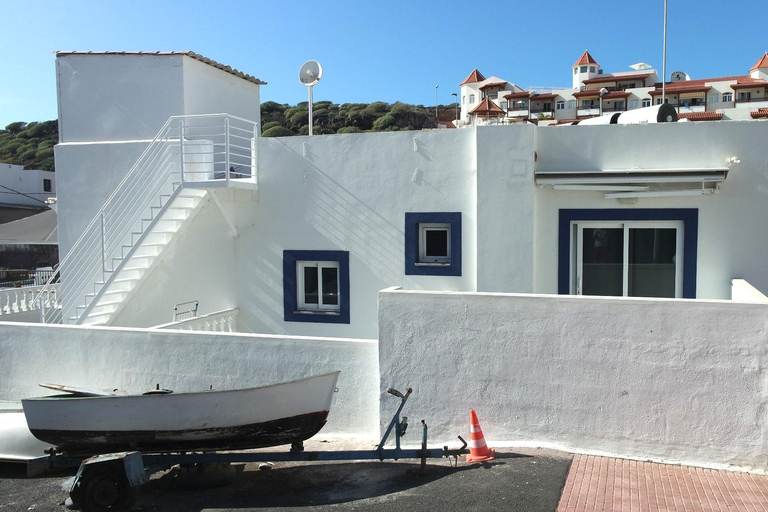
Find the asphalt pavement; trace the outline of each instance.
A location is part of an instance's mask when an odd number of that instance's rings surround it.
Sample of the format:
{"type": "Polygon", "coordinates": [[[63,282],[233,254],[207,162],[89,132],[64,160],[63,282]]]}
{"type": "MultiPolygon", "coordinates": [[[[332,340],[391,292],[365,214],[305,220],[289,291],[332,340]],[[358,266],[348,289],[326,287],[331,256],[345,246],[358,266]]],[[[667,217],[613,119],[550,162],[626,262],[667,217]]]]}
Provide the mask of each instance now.
{"type": "MultiPolygon", "coordinates": [[[[183,489],[179,472],[172,471],[156,475],[149,483],[137,489],[134,511],[192,512],[215,511],[276,511],[283,512],[317,510],[350,511],[438,511],[445,512],[498,511],[555,512],[572,462],[572,454],[541,449],[500,449],[494,461],[467,464],[460,457],[456,468],[446,459],[430,459],[424,474],[419,474],[420,465],[411,461],[320,462],[276,463],[270,470],[260,470],[258,464],[235,465],[236,474],[233,482],[223,487],[204,489],[183,489]]],[[[23,465],[0,464],[0,511],[65,512],[64,503],[75,470],[28,479],[23,465]]]]}

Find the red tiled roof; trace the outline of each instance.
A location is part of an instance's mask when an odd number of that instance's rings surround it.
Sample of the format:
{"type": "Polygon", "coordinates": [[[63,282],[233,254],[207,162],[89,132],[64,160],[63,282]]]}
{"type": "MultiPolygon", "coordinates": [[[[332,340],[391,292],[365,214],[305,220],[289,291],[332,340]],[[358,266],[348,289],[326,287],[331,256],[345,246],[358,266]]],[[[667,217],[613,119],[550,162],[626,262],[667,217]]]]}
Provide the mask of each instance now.
{"type": "Polygon", "coordinates": [[[479,105],[470,111],[469,113],[482,114],[504,115],[504,111],[493,102],[487,97],[481,101],[479,105]]]}
{"type": "Polygon", "coordinates": [[[530,95],[530,91],[521,91],[523,92],[511,93],[507,94],[503,97],[506,99],[525,99],[529,97],[530,95]]]}
{"type": "MultiPolygon", "coordinates": [[[[666,95],[674,94],[696,92],[705,92],[711,89],[711,86],[703,85],[689,85],[681,87],[666,87],[666,95]]],[[[649,95],[654,96],[661,95],[663,91],[660,87],[656,89],[651,91],[650,90],[649,95]]]]}
{"type": "Polygon", "coordinates": [[[574,92],[573,95],[575,98],[590,97],[599,97],[600,89],[590,89],[588,90],[574,92]]]}
{"type": "Polygon", "coordinates": [[[636,74],[631,74],[615,76],[603,76],[595,78],[584,80],[583,81],[584,84],[602,83],[609,82],[627,81],[632,80],[644,79],[650,76],[653,73],[638,73],[636,74]]]}
{"type": "Polygon", "coordinates": [[[459,85],[461,86],[470,83],[475,83],[484,81],[485,77],[479,72],[476,67],[471,74],[459,85]]]}
{"type": "Polygon", "coordinates": [[[488,88],[495,87],[503,87],[509,82],[503,81],[499,81],[501,82],[496,82],[488,83],[480,87],[479,90],[484,90],[488,88]]]}
{"type": "Polygon", "coordinates": [[[751,117],[755,119],[760,118],[768,118],[768,108],[761,108],[756,111],[751,111],[750,113],[751,117]]]}
{"type": "Polygon", "coordinates": [[[721,120],[723,116],[723,112],[707,111],[702,112],[678,113],[678,119],[687,119],[691,121],[714,121],[721,120]]]}
{"type": "Polygon", "coordinates": [[[768,68],[768,52],[766,52],[750,70],[750,72],[755,70],[757,69],[768,68]]]}
{"type": "Polygon", "coordinates": [[[268,83],[250,75],[246,74],[233,68],[224,65],[191,51],[169,51],[163,52],[159,51],[155,52],[130,51],[54,51],[58,58],[59,55],[184,55],[212,66],[228,73],[244,79],[250,82],[260,85],[265,85],[268,83]]]}
{"type": "Polygon", "coordinates": [[[573,67],[590,64],[593,64],[598,65],[598,64],[594,59],[589,53],[589,52],[585,50],[585,51],[581,56],[573,65],[573,67]]]}
{"type": "Polygon", "coordinates": [[[549,100],[553,99],[557,97],[557,94],[551,93],[547,93],[543,94],[537,94],[532,97],[531,96],[531,101],[549,100]]]}
{"type": "Polygon", "coordinates": [[[612,91],[602,97],[604,100],[617,99],[624,99],[628,97],[629,97],[630,93],[625,91],[612,91]]]}
{"type": "Polygon", "coordinates": [[[747,88],[751,88],[768,87],[768,81],[760,79],[755,79],[748,81],[746,80],[737,82],[736,84],[731,84],[730,87],[735,90],[747,88]]]}

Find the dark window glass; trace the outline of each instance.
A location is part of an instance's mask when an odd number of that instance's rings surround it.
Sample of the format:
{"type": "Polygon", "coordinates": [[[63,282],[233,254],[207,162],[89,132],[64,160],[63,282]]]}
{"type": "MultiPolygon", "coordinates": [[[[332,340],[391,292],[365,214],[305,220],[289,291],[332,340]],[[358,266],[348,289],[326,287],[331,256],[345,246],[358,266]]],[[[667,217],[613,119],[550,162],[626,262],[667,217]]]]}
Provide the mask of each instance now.
{"type": "Polygon", "coordinates": [[[304,302],[307,304],[318,304],[318,271],[317,267],[304,267],[304,302]]]}
{"type": "Polygon", "coordinates": [[[44,179],[43,181],[44,191],[47,192],[51,192],[52,188],[52,184],[50,179],[44,179]]]}
{"type": "Polygon", "coordinates": [[[629,296],[642,297],[662,297],[675,298],[676,249],[677,245],[675,228],[631,228],[629,232],[629,271],[628,292],[629,296]]]}
{"type": "Polygon", "coordinates": [[[322,303],[325,305],[339,305],[338,288],[338,269],[334,268],[322,268],[323,299],[322,303]]]}
{"type": "Polygon", "coordinates": [[[426,230],[425,237],[426,237],[425,252],[425,256],[430,257],[448,257],[448,230],[426,230]]]}
{"type": "Polygon", "coordinates": [[[623,296],[623,228],[584,228],[583,233],[583,260],[582,295],[623,296]]]}

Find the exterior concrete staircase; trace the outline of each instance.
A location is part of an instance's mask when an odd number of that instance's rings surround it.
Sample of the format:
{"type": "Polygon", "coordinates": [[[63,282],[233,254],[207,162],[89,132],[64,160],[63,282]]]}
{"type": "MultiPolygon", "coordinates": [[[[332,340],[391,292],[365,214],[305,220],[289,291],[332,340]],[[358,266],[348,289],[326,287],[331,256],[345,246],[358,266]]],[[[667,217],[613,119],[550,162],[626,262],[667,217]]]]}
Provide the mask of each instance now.
{"type": "Polygon", "coordinates": [[[42,322],[93,325],[111,325],[144,280],[148,277],[168,248],[210,199],[222,208],[212,190],[219,188],[237,188],[257,190],[256,141],[259,131],[259,124],[226,114],[174,116],[167,121],[62,260],[57,269],[35,299],[39,300],[59,287],[59,300],[55,306],[41,308],[42,322]]]}
{"type": "Polygon", "coordinates": [[[144,276],[149,274],[159,260],[164,250],[192,220],[205,204],[209,193],[204,189],[182,188],[177,184],[173,194],[161,194],[159,206],[152,207],[150,216],[142,220],[143,231],[131,233],[131,244],[121,246],[121,256],[113,257],[111,262],[113,270],[105,272],[106,280],[94,282],[94,292],[85,295],[86,304],[76,307],[76,315],[69,317],[67,323],[91,325],[109,325],[141,281],[144,276]]]}

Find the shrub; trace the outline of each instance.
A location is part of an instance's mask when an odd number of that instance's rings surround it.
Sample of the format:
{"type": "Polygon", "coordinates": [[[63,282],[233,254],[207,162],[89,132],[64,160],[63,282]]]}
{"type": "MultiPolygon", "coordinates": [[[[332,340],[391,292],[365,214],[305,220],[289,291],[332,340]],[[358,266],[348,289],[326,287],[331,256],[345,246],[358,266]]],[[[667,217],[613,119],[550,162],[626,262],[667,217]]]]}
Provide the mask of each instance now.
{"type": "Polygon", "coordinates": [[[373,129],[376,131],[382,131],[387,129],[395,124],[395,120],[393,116],[387,114],[375,120],[373,124],[373,129]]]}
{"type": "Polygon", "coordinates": [[[262,133],[262,137],[274,137],[293,136],[294,132],[284,127],[280,126],[276,126],[267,130],[262,133]]]}
{"type": "Polygon", "coordinates": [[[337,130],[338,135],[339,134],[352,133],[362,133],[362,132],[358,127],[354,126],[345,126],[337,130]]]}
{"type": "Polygon", "coordinates": [[[276,121],[272,121],[272,122],[265,123],[262,127],[262,133],[265,131],[270,129],[276,126],[282,126],[282,124],[276,121]]]}

